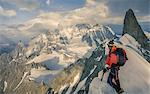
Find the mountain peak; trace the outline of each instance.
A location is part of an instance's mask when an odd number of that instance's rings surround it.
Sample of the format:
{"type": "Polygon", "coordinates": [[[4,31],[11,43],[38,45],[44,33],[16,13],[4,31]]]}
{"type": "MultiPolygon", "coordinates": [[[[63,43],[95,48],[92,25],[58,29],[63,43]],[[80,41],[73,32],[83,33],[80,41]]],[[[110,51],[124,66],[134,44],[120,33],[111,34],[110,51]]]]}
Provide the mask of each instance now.
{"type": "Polygon", "coordinates": [[[131,9],[130,8],[127,12],[134,14],[133,10],[131,9]]]}
{"type": "Polygon", "coordinates": [[[126,13],[124,20],[123,35],[127,33],[128,34],[135,38],[141,45],[141,47],[148,49],[150,48],[149,45],[150,44],[147,44],[148,39],[144,33],[136,18],[136,15],[135,17],[134,13],[132,9],[129,9],[126,13]]]}

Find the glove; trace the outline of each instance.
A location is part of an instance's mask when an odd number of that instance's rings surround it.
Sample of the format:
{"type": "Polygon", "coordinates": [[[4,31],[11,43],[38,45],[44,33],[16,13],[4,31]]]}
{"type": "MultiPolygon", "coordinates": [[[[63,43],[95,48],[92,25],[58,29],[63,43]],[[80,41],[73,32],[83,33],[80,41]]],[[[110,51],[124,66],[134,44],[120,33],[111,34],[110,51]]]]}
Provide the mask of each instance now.
{"type": "Polygon", "coordinates": [[[108,65],[106,64],[104,69],[103,70],[104,73],[108,71],[109,69],[108,65]]]}
{"type": "Polygon", "coordinates": [[[107,69],[104,68],[103,71],[103,73],[107,72],[107,69]]]}

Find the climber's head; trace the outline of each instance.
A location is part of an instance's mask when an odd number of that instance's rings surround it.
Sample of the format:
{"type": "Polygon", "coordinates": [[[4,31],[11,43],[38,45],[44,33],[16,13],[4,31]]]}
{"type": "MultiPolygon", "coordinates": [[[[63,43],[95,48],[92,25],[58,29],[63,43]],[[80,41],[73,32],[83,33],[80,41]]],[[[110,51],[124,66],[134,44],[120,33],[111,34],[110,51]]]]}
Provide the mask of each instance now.
{"type": "Polygon", "coordinates": [[[112,40],[107,43],[109,44],[107,44],[110,50],[110,52],[114,52],[116,50],[116,46],[114,44],[114,40],[112,40]]]}
{"type": "Polygon", "coordinates": [[[108,45],[109,48],[113,47],[114,43],[114,40],[110,40],[112,41],[109,41],[107,45],[108,45]]]}

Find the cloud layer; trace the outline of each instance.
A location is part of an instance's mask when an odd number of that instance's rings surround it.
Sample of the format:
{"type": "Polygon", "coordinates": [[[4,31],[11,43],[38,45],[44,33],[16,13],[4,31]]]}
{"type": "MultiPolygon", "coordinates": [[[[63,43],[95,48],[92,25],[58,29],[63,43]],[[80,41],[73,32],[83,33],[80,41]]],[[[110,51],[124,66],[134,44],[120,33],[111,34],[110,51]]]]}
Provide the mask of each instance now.
{"type": "MultiPolygon", "coordinates": [[[[68,25],[69,23],[68,21],[74,22],[78,22],[78,20],[80,20],[83,22],[93,22],[91,23],[98,22],[103,24],[107,23],[116,24],[120,24],[123,22],[121,22],[125,13],[128,9],[128,8],[132,8],[140,18],[145,19],[141,17],[150,15],[148,12],[150,12],[149,7],[150,1],[148,0],[124,0],[63,0],[65,1],[59,0],[1,0],[0,3],[0,15],[8,17],[18,16],[15,18],[14,19],[19,22],[24,21],[29,19],[34,18],[35,14],[37,16],[41,11],[45,13],[50,12],[58,13],[59,15],[59,12],[63,12],[68,13],[65,15],[65,19],[63,21],[67,22],[68,25]]],[[[1,18],[0,16],[0,20],[3,21],[2,19],[4,19],[3,17],[1,18]]],[[[147,20],[143,20],[141,21],[145,21],[147,20]]]]}
{"type": "Polygon", "coordinates": [[[8,10],[2,9],[4,8],[0,6],[0,15],[3,16],[9,17],[16,16],[16,11],[12,10],[8,10]]]}
{"type": "MultiPolygon", "coordinates": [[[[61,0],[1,0],[0,3],[0,24],[4,24],[4,21],[9,24],[19,21],[23,19],[23,20],[22,24],[24,25],[17,30],[16,28],[11,28],[11,30],[4,30],[8,32],[3,34],[5,35],[13,38],[16,38],[16,40],[20,39],[22,36],[22,39],[26,39],[33,35],[39,34],[39,32],[42,32],[47,29],[55,29],[53,28],[68,26],[80,23],[87,23],[94,24],[98,23],[104,25],[110,24],[122,26],[125,13],[128,9],[129,8],[133,8],[137,17],[138,21],[143,22],[150,23],[150,14],[146,14],[147,12],[146,7],[145,7],[148,1],[149,0],[143,0],[142,2],[139,0],[133,0],[132,2],[135,4],[131,5],[131,1],[132,0],[84,0],[84,4],[82,5],[81,1],[83,2],[83,0],[68,0],[64,0],[64,2],[61,0]],[[8,6],[8,2],[10,6],[8,6]],[[143,12],[145,9],[146,11],[144,12],[143,12]],[[139,3],[136,2],[141,2],[139,3]],[[39,30],[36,29],[41,29],[39,30]],[[19,36],[22,35],[21,37],[19,36]]],[[[0,33],[1,34],[3,30],[1,28],[0,33]]]]}
{"type": "Polygon", "coordinates": [[[14,4],[16,6],[18,7],[16,8],[22,9],[22,8],[30,10],[33,10],[39,7],[40,5],[38,1],[39,0],[3,0],[1,1],[6,2],[14,4]]]}
{"type": "Polygon", "coordinates": [[[76,9],[71,11],[65,12],[55,12],[49,13],[41,12],[43,13],[39,14],[43,16],[38,16],[38,18],[40,17],[47,18],[52,25],[55,25],[53,24],[54,22],[56,26],[55,27],[58,25],[61,26],[67,26],[80,23],[84,23],[97,24],[95,23],[104,24],[110,24],[108,23],[117,24],[122,24],[123,22],[123,16],[122,18],[118,16],[112,17],[114,16],[111,16],[109,8],[106,4],[105,2],[98,2],[98,4],[96,0],[87,0],[87,1],[84,7],[76,9]],[[56,15],[58,16],[55,16],[56,15]],[[56,20],[53,20],[54,19],[56,20]]]}

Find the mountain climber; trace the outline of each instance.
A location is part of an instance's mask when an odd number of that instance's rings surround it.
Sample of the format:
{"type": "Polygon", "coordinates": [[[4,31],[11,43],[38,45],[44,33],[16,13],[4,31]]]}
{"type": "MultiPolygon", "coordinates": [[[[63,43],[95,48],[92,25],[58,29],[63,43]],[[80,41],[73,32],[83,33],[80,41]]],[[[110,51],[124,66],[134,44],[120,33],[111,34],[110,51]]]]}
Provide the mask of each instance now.
{"type": "Polygon", "coordinates": [[[105,62],[105,68],[103,69],[103,73],[104,73],[108,70],[110,69],[110,71],[107,81],[108,84],[115,89],[118,94],[120,94],[124,92],[124,90],[120,87],[120,83],[118,75],[118,71],[120,70],[120,66],[123,66],[127,59],[126,52],[121,48],[117,48],[114,44],[113,40],[111,41],[107,44],[109,48],[109,53],[105,62]],[[120,57],[121,52],[118,51],[121,51],[122,49],[122,54],[124,54],[124,56],[122,57],[120,57]],[[121,59],[122,58],[124,59],[121,59]]]}

